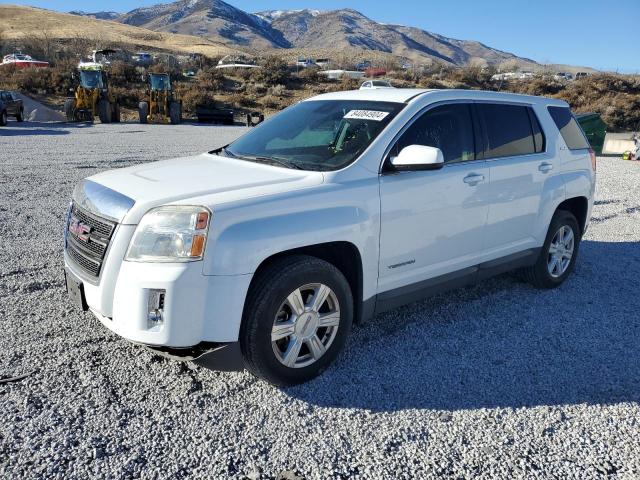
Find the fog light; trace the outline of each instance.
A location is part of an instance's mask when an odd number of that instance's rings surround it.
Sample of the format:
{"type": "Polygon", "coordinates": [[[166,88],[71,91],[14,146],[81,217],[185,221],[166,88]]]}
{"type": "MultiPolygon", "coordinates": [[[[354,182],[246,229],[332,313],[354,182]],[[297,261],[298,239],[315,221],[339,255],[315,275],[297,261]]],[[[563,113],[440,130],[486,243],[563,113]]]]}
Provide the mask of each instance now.
{"type": "Polygon", "coordinates": [[[162,326],[164,322],[163,312],[166,290],[162,289],[148,289],[148,317],[147,328],[150,329],[158,328],[162,326]]]}

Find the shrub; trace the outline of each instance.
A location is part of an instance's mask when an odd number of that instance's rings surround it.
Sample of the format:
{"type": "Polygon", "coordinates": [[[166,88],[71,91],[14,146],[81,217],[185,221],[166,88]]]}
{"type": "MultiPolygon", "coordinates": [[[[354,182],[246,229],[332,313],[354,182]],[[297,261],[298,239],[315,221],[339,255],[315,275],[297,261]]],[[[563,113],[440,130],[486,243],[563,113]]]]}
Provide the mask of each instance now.
{"type": "Polygon", "coordinates": [[[255,106],[255,100],[253,96],[246,94],[236,93],[229,96],[228,99],[229,102],[234,108],[251,107],[255,106]]]}
{"type": "Polygon", "coordinates": [[[280,105],[280,100],[278,97],[271,95],[264,95],[260,100],[261,103],[264,107],[274,109],[278,108],[280,105]]]}
{"type": "Polygon", "coordinates": [[[282,97],[287,96],[287,89],[285,85],[280,84],[269,88],[267,92],[269,96],[270,95],[278,97],[282,97]]]}
{"type": "Polygon", "coordinates": [[[108,69],[108,72],[111,83],[115,85],[121,85],[129,83],[137,83],[141,82],[141,76],[137,70],[135,65],[117,59],[116,61],[112,62],[108,69]]]}
{"type": "Polygon", "coordinates": [[[284,60],[276,56],[270,56],[260,64],[261,68],[251,69],[249,78],[255,83],[263,83],[269,86],[272,86],[280,84],[286,84],[290,79],[290,73],[287,65],[284,60]]]}
{"type": "Polygon", "coordinates": [[[216,67],[210,67],[202,70],[197,74],[196,79],[197,84],[201,88],[209,89],[218,91],[224,89],[224,84],[225,78],[223,72],[219,69],[214,68],[216,67]]]}
{"type": "Polygon", "coordinates": [[[119,104],[122,106],[133,109],[137,109],[140,101],[144,98],[145,94],[145,90],[141,88],[123,87],[117,86],[113,86],[111,89],[119,104]]]}
{"type": "Polygon", "coordinates": [[[195,88],[190,88],[179,92],[179,95],[182,101],[183,109],[186,112],[195,113],[196,107],[201,106],[207,108],[216,108],[216,102],[213,93],[195,88]]]}
{"type": "Polygon", "coordinates": [[[326,79],[326,76],[322,75],[319,75],[319,68],[305,68],[300,71],[297,74],[298,79],[306,83],[318,83],[326,79]]]}

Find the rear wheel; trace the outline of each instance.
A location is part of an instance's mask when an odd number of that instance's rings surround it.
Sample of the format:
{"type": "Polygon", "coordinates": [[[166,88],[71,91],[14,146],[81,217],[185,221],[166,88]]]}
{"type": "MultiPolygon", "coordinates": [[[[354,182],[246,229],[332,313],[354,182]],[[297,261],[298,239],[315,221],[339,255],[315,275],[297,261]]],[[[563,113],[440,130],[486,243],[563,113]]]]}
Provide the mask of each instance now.
{"type": "Polygon", "coordinates": [[[115,103],[113,107],[112,122],[116,123],[120,123],[121,119],[121,115],[119,103],[115,103]]]}
{"type": "Polygon", "coordinates": [[[245,306],[240,337],[240,343],[246,368],[256,376],[278,386],[286,386],[305,382],[319,375],[336,357],[342,348],[350,331],[353,317],[353,299],[348,282],[339,270],[331,264],[313,257],[298,255],[277,260],[259,274],[252,283],[245,306]]]}
{"type": "Polygon", "coordinates": [[[24,120],[24,112],[23,108],[20,108],[17,113],[16,116],[16,121],[19,122],[23,122],[24,120]]]}
{"type": "Polygon", "coordinates": [[[75,105],[75,100],[73,99],[67,99],[65,102],[64,106],[64,110],[67,121],[71,122],[76,120],[75,105]]]}
{"type": "Polygon", "coordinates": [[[574,215],[570,212],[558,209],[552,218],[545,242],[543,246],[536,264],[523,270],[524,279],[536,287],[547,289],[554,288],[562,284],[573,271],[575,264],[581,239],[581,233],[579,225],[574,215]]]}
{"type": "Polygon", "coordinates": [[[0,126],[6,126],[7,124],[7,114],[6,110],[3,110],[0,114],[0,126]]]}
{"type": "Polygon", "coordinates": [[[111,106],[108,100],[103,99],[98,102],[98,115],[101,122],[105,124],[111,123],[111,117],[112,113],[111,110],[111,106]]]}
{"type": "Polygon", "coordinates": [[[175,101],[170,103],[169,108],[170,123],[175,125],[181,123],[181,118],[182,114],[181,109],[181,104],[175,101]]]}
{"type": "Polygon", "coordinates": [[[139,122],[142,124],[148,124],[149,104],[148,102],[140,102],[139,105],[138,109],[139,115],[139,122]]]}

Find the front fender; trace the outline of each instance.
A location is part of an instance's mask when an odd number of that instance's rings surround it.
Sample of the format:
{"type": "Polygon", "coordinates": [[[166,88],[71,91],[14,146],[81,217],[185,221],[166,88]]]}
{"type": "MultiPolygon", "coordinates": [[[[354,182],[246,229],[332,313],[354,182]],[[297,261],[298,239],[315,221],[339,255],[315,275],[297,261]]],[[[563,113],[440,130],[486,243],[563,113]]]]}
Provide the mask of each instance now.
{"type": "MultiPolygon", "coordinates": [[[[372,219],[364,210],[354,207],[329,207],[305,211],[270,216],[263,218],[248,219],[231,225],[217,234],[213,245],[207,245],[207,249],[212,248],[214,254],[207,258],[204,268],[205,275],[233,275],[254,273],[263,261],[273,255],[285,251],[307,246],[336,241],[346,241],[354,244],[360,251],[361,257],[369,242],[369,249],[373,246],[371,235],[367,233],[367,224],[371,225],[372,219]]],[[[214,212],[213,230],[216,225],[214,212]]]]}
{"type": "Polygon", "coordinates": [[[213,213],[202,272],[206,275],[240,275],[253,274],[264,261],[273,255],[294,249],[332,242],[348,242],[358,249],[362,262],[363,295],[365,299],[375,295],[377,287],[379,251],[380,212],[379,191],[377,177],[365,181],[351,182],[349,186],[333,184],[311,191],[302,191],[279,198],[255,200],[231,206],[212,206],[213,213]]]}

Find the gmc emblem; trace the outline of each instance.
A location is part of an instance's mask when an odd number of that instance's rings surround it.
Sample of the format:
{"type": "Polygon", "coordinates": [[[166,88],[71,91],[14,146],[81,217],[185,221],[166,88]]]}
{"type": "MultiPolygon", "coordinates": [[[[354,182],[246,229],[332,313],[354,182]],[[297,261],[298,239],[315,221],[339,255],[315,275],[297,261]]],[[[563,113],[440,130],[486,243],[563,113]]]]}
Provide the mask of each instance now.
{"type": "Polygon", "coordinates": [[[70,220],[68,229],[70,233],[74,235],[78,240],[85,242],[89,242],[89,235],[91,231],[91,227],[83,223],[77,218],[73,215],[70,220]]]}

